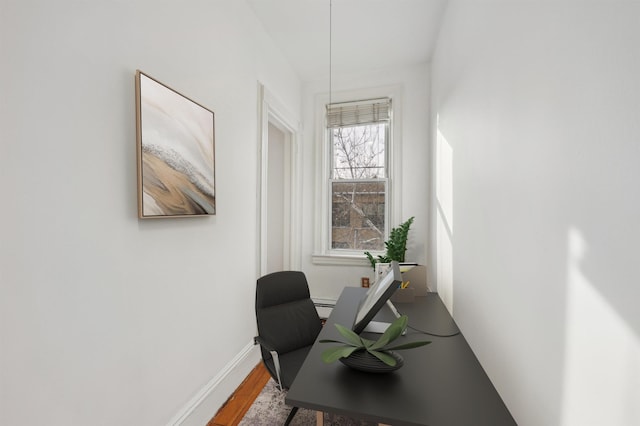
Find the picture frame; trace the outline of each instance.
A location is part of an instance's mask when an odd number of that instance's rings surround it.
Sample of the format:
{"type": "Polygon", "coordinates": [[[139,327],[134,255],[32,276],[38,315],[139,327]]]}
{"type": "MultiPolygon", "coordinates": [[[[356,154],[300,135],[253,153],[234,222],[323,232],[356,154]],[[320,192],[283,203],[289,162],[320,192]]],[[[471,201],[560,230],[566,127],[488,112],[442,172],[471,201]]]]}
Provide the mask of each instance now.
{"type": "Polygon", "coordinates": [[[375,275],[374,282],[375,284],[381,277],[381,276],[385,274],[391,267],[391,263],[386,263],[378,262],[375,264],[374,275],[375,275]]]}
{"type": "Polygon", "coordinates": [[[186,217],[216,215],[215,180],[215,116],[214,112],[137,69],[135,78],[136,98],[136,131],[138,186],[138,218],[153,218],[186,217]]]}

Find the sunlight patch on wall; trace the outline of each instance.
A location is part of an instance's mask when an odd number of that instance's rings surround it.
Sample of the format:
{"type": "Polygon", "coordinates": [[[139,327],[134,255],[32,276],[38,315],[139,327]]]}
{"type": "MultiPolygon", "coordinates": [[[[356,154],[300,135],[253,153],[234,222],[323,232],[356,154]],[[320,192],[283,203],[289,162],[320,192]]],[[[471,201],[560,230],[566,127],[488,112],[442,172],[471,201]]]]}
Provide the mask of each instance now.
{"type": "Polygon", "coordinates": [[[566,335],[562,425],[613,425],[640,424],[640,338],[607,301],[582,272],[581,263],[589,249],[587,242],[579,230],[571,228],[568,235],[568,271],[566,335]]]}
{"type": "Polygon", "coordinates": [[[436,233],[437,255],[437,288],[440,296],[448,310],[453,314],[453,270],[452,247],[453,221],[453,150],[439,128],[439,115],[437,119],[436,158],[436,233]]]}
{"type": "Polygon", "coordinates": [[[453,231],[453,170],[453,150],[439,128],[437,129],[436,164],[436,172],[437,176],[436,187],[436,193],[439,209],[448,228],[451,234],[453,231]]]}

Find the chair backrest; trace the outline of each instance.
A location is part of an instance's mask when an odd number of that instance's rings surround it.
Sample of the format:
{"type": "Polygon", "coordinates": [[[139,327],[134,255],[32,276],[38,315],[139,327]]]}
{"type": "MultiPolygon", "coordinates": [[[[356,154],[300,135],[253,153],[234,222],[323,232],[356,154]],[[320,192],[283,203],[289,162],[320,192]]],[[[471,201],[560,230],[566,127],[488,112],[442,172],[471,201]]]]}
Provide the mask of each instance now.
{"type": "MultiPolygon", "coordinates": [[[[282,271],[265,275],[257,280],[255,305],[258,335],[266,341],[279,353],[283,354],[313,344],[321,329],[321,322],[316,309],[310,297],[308,285],[305,275],[299,271],[282,271]]],[[[263,349],[263,356],[271,357],[263,349]]]]}

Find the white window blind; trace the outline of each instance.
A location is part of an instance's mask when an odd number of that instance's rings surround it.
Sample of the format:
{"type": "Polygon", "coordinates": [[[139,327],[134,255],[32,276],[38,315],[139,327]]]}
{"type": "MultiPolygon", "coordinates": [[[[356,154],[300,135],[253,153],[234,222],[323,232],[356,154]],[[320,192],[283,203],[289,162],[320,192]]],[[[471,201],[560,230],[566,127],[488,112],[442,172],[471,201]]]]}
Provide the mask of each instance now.
{"type": "Polygon", "coordinates": [[[390,122],[391,98],[383,98],[370,100],[327,105],[327,128],[383,122],[390,122]]]}

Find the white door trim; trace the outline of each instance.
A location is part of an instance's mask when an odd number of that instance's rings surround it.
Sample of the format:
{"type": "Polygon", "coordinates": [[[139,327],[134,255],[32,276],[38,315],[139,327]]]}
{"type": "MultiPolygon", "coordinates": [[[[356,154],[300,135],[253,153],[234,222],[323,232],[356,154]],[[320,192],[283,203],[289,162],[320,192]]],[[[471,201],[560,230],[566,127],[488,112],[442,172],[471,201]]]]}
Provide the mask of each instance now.
{"type": "Polygon", "coordinates": [[[285,133],[285,191],[284,198],[290,209],[285,209],[284,246],[284,260],[286,269],[299,270],[301,266],[301,222],[300,218],[301,206],[302,174],[301,176],[302,151],[299,146],[300,124],[294,116],[258,81],[258,167],[257,202],[258,210],[257,227],[258,249],[257,260],[257,276],[263,276],[267,271],[267,227],[268,173],[268,128],[270,123],[285,133]]]}

